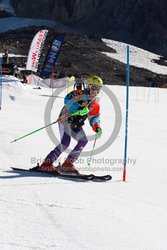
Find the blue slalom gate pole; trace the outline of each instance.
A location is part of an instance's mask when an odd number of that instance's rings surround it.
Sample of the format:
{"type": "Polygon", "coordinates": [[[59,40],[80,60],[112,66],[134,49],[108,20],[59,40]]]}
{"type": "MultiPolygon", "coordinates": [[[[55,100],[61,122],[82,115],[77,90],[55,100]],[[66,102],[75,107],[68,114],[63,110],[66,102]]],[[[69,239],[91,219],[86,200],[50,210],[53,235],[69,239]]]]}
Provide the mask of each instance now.
{"type": "Polygon", "coordinates": [[[124,164],[123,177],[123,181],[126,181],[126,172],[127,156],[127,152],[128,136],[128,117],[129,101],[129,85],[130,71],[129,56],[130,58],[129,51],[129,45],[127,46],[127,50],[126,52],[127,56],[126,73],[126,111],[125,128],[125,137],[124,154],[124,164]]]}
{"type": "Polygon", "coordinates": [[[2,59],[0,56],[0,110],[2,106],[2,59]]]}

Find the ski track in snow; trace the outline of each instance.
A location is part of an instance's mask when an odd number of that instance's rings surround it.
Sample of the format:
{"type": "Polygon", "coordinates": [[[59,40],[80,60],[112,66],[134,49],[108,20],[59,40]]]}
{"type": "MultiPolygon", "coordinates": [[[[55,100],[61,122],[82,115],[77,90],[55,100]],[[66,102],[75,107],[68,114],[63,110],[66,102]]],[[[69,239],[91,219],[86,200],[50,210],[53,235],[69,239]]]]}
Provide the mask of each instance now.
{"type": "MultiPolygon", "coordinates": [[[[32,167],[35,163],[31,163],[31,158],[43,159],[54,146],[44,130],[10,145],[10,141],[43,125],[43,118],[46,105],[52,89],[44,88],[36,90],[30,85],[25,86],[13,77],[8,77],[3,85],[3,104],[0,113],[1,126],[0,133],[1,138],[0,145],[0,235],[0,248],[4,250],[44,249],[77,250],[106,250],[110,249],[119,250],[165,250],[167,245],[166,234],[167,221],[166,180],[166,143],[167,135],[166,130],[167,114],[162,112],[166,104],[166,89],[130,87],[129,130],[128,156],[136,160],[135,166],[129,163],[127,167],[127,183],[122,183],[122,166],[118,161],[114,164],[105,164],[110,169],[106,173],[113,175],[113,180],[105,183],[71,181],[37,175],[32,173],[16,173],[11,170],[10,166],[26,168],[32,167]],[[116,166],[118,171],[113,171],[116,166]]],[[[116,141],[106,150],[100,154],[94,156],[94,161],[89,171],[99,175],[105,172],[100,169],[102,164],[94,162],[101,159],[123,159],[124,135],[125,100],[125,87],[117,86],[109,86],[120,102],[123,118],[121,129],[116,141]],[[95,171],[94,167],[100,167],[95,171]]],[[[102,92],[101,97],[101,119],[103,131],[103,137],[97,141],[97,147],[106,141],[113,128],[114,120],[114,111],[113,106],[108,97],[102,92]]],[[[63,98],[57,98],[52,109],[52,120],[56,119],[63,104],[63,98]]],[[[86,133],[90,135],[92,131],[86,122],[85,128],[86,133]]],[[[86,165],[86,159],[82,157],[84,163],[76,163],[77,168],[86,165]]],[[[58,134],[58,126],[53,125],[54,134],[58,134]]],[[[86,150],[92,149],[92,142],[88,142],[86,150]]],[[[64,96],[65,92],[60,94],[64,96]]]]}
{"type": "MultiPolygon", "coordinates": [[[[11,140],[42,126],[44,122],[44,113],[48,98],[52,94],[50,89],[35,90],[32,86],[23,86],[15,77],[6,77],[3,87],[2,109],[0,113],[1,126],[0,131],[0,197],[0,249],[7,250],[41,249],[82,250],[106,250],[110,249],[117,250],[165,250],[167,245],[166,234],[167,221],[166,180],[167,176],[166,171],[166,145],[167,135],[166,131],[167,113],[162,111],[166,105],[166,89],[130,87],[130,94],[128,152],[129,159],[136,159],[135,166],[129,163],[127,167],[127,183],[122,183],[122,164],[118,161],[123,158],[125,110],[125,88],[118,86],[109,87],[117,97],[121,107],[123,118],[121,130],[115,142],[106,150],[99,155],[94,156],[94,162],[88,171],[98,174],[105,173],[101,170],[101,164],[95,161],[103,159],[117,160],[106,166],[110,169],[108,173],[113,176],[113,180],[105,183],[70,181],[24,173],[20,174],[11,171],[10,166],[28,168],[36,164],[31,162],[32,158],[42,160],[54,146],[45,130],[11,145],[11,140]],[[97,166],[99,170],[94,171],[97,166]]],[[[131,65],[145,68],[157,73],[166,74],[166,68],[151,62],[153,58],[158,60],[159,56],[130,46],[130,57],[131,65]]],[[[103,137],[97,142],[97,146],[105,142],[113,128],[115,118],[113,105],[103,92],[101,98],[101,110],[103,137]]],[[[4,18],[0,25],[1,32],[33,24],[42,25],[41,20],[13,18],[4,18]]],[[[107,54],[125,63],[125,54],[126,44],[104,39],[108,46],[116,49],[117,53],[107,54]]],[[[60,98],[55,101],[52,111],[52,119],[56,120],[64,100],[60,98]]],[[[87,123],[85,129],[87,134],[93,134],[87,123]]],[[[9,5],[11,1],[1,1],[0,5],[9,5]]],[[[55,134],[59,134],[56,124],[53,128],[55,134]]],[[[92,150],[92,141],[87,145],[87,149],[92,150]]],[[[75,164],[79,167],[87,163],[85,159],[83,163],[75,164]]],[[[52,21],[49,25],[60,25],[52,21]]]]}

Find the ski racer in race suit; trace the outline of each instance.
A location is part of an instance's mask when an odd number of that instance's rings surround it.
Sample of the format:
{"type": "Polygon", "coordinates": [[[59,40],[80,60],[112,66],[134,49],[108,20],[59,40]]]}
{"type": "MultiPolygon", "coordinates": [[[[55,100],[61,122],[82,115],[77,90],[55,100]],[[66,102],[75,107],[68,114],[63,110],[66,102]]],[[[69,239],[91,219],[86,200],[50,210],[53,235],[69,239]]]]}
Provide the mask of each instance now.
{"type": "Polygon", "coordinates": [[[73,163],[77,160],[82,150],[88,142],[87,138],[83,129],[84,122],[88,118],[90,125],[95,133],[96,133],[99,138],[102,134],[102,130],[100,126],[100,106],[96,99],[97,94],[99,93],[102,87],[103,83],[102,79],[97,76],[93,75],[87,78],[87,87],[83,90],[79,88],[71,92],[65,97],[64,102],[64,106],[61,111],[58,120],[59,128],[61,140],[60,144],[56,146],[54,150],[49,153],[40,167],[39,165],[39,170],[44,171],[49,171],[66,172],[78,174],[78,170],[74,167],[73,163]],[[53,166],[53,162],[57,160],[61,153],[64,152],[69,145],[71,140],[71,137],[75,139],[77,143],[74,149],[70,153],[64,163],[56,168],[53,166]]]}

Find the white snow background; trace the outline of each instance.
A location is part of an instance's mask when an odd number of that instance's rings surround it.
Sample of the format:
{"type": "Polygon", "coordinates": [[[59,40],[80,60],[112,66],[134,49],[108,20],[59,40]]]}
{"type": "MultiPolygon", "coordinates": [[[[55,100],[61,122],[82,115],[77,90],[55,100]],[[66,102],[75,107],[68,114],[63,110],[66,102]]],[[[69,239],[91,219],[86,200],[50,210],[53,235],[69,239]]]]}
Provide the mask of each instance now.
{"type": "MultiPolygon", "coordinates": [[[[167,202],[166,198],[167,180],[166,163],[167,165],[166,151],[167,129],[166,131],[167,114],[164,110],[167,104],[166,89],[154,89],[134,87],[130,87],[129,128],[128,149],[127,182],[122,182],[122,163],[124,147],[125,87],[115,86],[108,87],[116,96],[121,106],[123,118],[121,130],[116,140],[108,149],[93,157],[92,167],[87,168],[87,159],[82,157],[80,161],[76,163],[76,167],[81,168],[81,173],[110,174],[114,177],[112,181],[104,183],[70,181],[24,173],[19,174],[11,171],[10,167],[30,168],[34,166],[38,158],[39,162],[55,147],[44,129],[11,145],[10,141],[35,129],[44,126],[44,113],[51,91],[48,87],[41,90],[33,89],[33,86],[24,86],[13,78],[3,84],[3,104],[0,113],[0,187],[0,249],[88,249],[97,250],[120,249],[151,250],[166,249],[167,241],[166,237],[167,217],[167,202]]],[[[101,125],[103,129],[103,137],[97,141],[96,148],[106,141],[114,126],[114,108],[108,97],[102,92],[101,99],[101,125]]],[[[55,101],[52,111],[52,121],[56,120],[63,103],[64,92],[55,101]]],[[[87,135],[93,134],[87,123],[85,127],[87,135]]],[[[58,126],[53,125],[54,134],[58,135],[58,126]]],[[[93,144],[92,140],[85,149],[90,151],[93,144]]],[[[61,161],[67,156],[64,152],[61,161]]],[[[72,145],[76,144],[73,140],[72,145]]]]}
{"type": "MultiPolygon", "coordinates": [[[[166,250],[167,242],[166,234],[167,222],[167,201],[166,197],[167,183],[167,172],[166,168],[167,162],[166,151],[167,131],[166,127],[167,119],[166,107],[167,103],[166,89],[135,87],[130,87],[129,119],[127,181],[122,183],[122,174],[124,147],[126,88],[122,86],[108,86],[118,99],[121,109],[123,118],[120,132],[114,143],[106,150],[97,155],[94,155],[91,167],[87,168],[87,158],[83,158],[75,164],[83,173],[110,174],[114,177],[111,181],[103,183],[72,181],[26,173],[19,174],[11,171],[10,167],[30,168],[36,164],[37,158],[40,162],[55,146],[44,129],[39,132],[12,144],[10,142],[14,139],[40,127],[44,126],[44,112],[52,90],[46,87],[38,90],[31,85],[23,85],[16,78],[5,76],[3,80],[3,91],[2,108],[0,112],[0,249],[4,250],[45,249],[78,250],[166,250]]],[[[103,131],[103,137],[97,140],[96,148],[100,146],[107,140],[113,129],[115,121],[114,107],[110,99],[103,91],[100,98],[101,108],[101,124],[103,131]]],[[[56,98],[51,113],[52,121],[56,120],[63,104],[63,99],[66,91],[56,98]]],[[[85,128],[87,136],[93,133],[87,122],[85,128]]],[[[143,68],[150,60],[144,53],[143,68]]],[[[92,150],[93,140],[86,145],[86,150],[92,150]]],[[[125,55],[126,51],[119,52],[119,47],[116,52],[120,54],[119,61],[125,55]]],[[[58,125],[52,125],[54,132],[58,137],[58,125]]],[[[66,157],[66,153],[62,153],[61,162],[66,157]]],[[[137,53],[135,63],[139,65],[137,53]]],[[[164,67],[159,69],[159,73],[164,70],[164,67]]],[[[158,64],[154,65],[154,70],[158,64]]],[[[76,144],[72,140],[72,145],[76,144]]]]}

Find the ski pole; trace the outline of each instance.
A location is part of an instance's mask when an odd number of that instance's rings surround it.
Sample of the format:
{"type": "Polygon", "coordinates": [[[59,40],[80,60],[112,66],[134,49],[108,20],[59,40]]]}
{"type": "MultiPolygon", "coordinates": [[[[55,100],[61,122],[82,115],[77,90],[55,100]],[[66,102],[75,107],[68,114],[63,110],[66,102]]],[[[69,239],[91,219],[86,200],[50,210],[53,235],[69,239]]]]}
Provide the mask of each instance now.
{"type": "Polygon", "coordinates": [[[35,130],[31,132],[16,139],[10,142],[11,143],[17,142],[17,141],[22,139],[26,137],[39,131],[43,129],[56,123],[57,122],[59,121],[57,120],[47,125],[35,130]]]}
{"type": "Polygon", "coordinates": [[[68,118],[69,116],[70,115],[66,116],[65,116],[60,119],[58,119],[55,121],[47,125],[35,130],[31,132],[16,139],[10,142],[11,143],[17,142],[17,141],[22,139],[39,131],[56,123],[65,118],[68,118]]]}
{"type": "Polygon", "coordinates": [[[93,153],[95,148],[97,137],[96,137],[94,141],[93,147],[91,153],[90,158],[88,160],[87,164],[90,166],[92,159],[93,153]]]}

